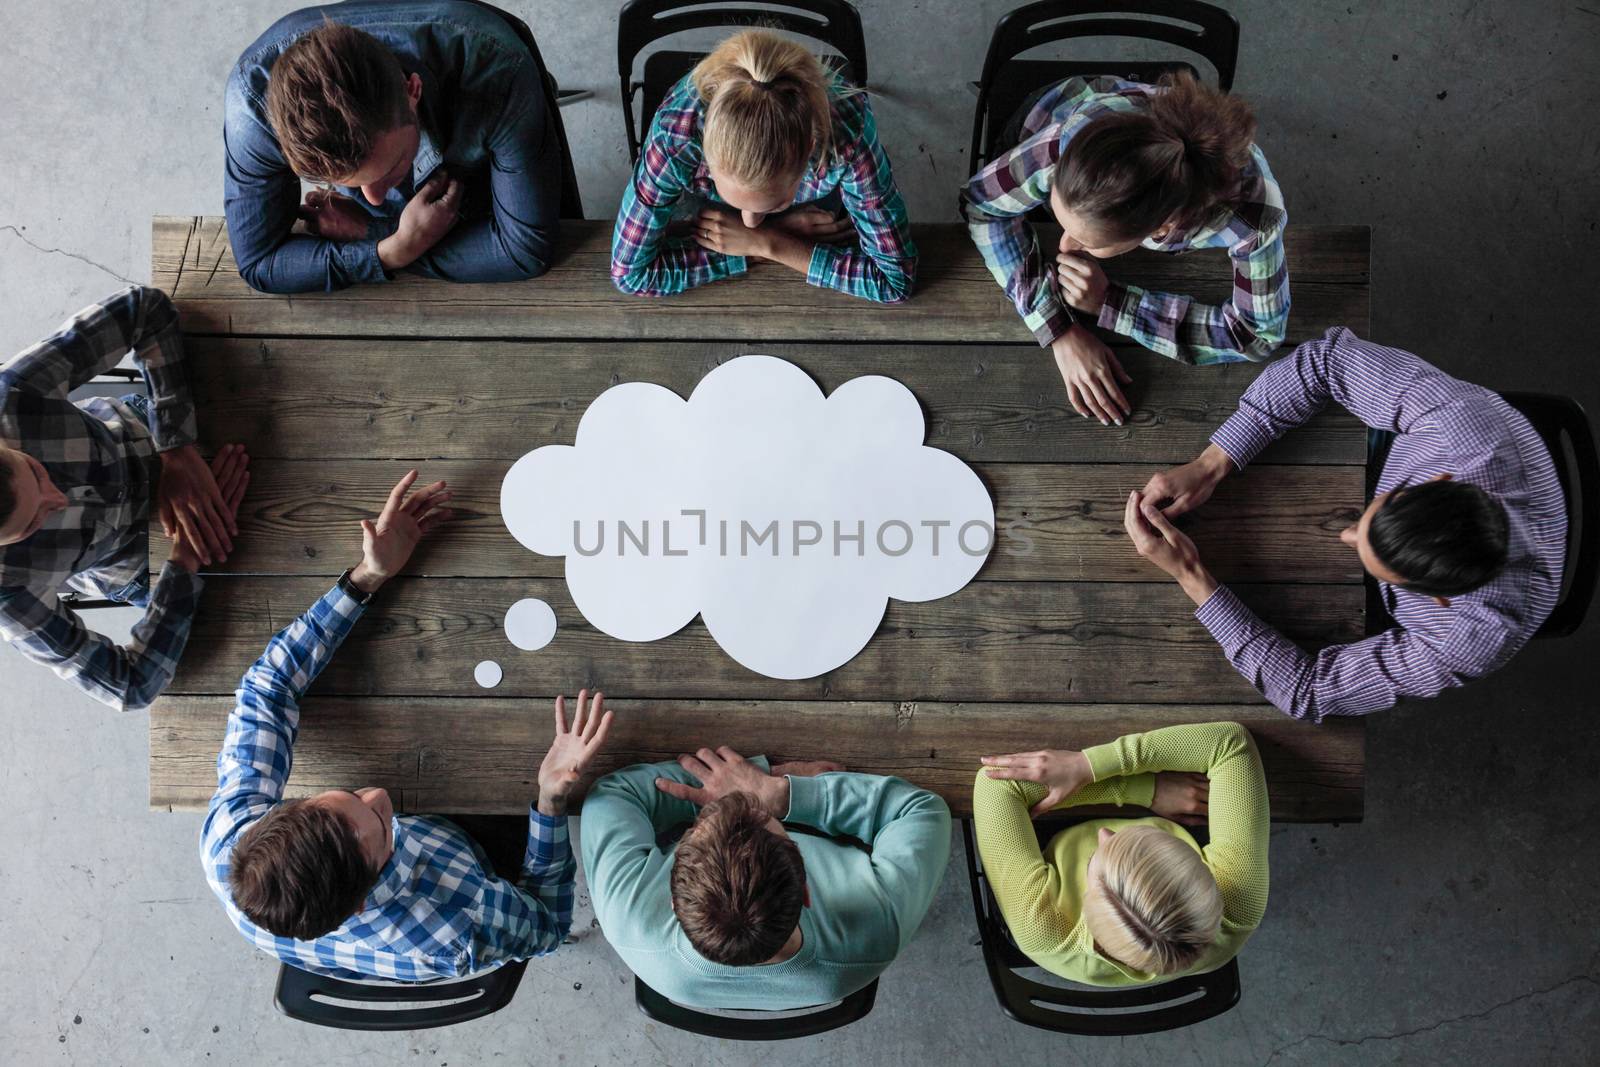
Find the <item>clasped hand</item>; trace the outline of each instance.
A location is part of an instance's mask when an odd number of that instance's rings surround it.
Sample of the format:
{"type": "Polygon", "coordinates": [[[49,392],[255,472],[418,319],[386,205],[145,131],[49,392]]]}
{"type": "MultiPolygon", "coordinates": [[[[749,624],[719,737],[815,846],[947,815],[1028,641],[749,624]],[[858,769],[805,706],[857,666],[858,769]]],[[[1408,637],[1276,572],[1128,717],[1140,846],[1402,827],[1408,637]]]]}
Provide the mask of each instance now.
{"type": "Polygon", "coordinates": [[[233,538],[237,533],[237,513],[249,481],[248,456],[241,445],[226,444],[207,465],[194,445],[188,445],[161,453],[161,471],[157,493],[157,515],[166,536],[173,541],[170,557],[174,564],[190,572],[224,559],[233,550],[233,538]]]}

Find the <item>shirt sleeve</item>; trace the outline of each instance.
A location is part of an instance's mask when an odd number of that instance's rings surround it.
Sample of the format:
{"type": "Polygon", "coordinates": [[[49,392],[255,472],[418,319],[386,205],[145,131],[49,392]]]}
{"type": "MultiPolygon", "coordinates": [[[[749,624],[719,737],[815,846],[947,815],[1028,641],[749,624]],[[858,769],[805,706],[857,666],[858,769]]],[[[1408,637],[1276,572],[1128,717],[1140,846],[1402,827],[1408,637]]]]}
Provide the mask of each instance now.
{"type": "Polygon", "coordinates": [[[790,807],[785,821],[810,826],[830,836],[850,836],[870,846],[872,871],[894,914],[901,950],[908,944],[926,914],[943,877],[949,854],[951,817],[943,798],[898,778],[835,771],[813,777],[789,777],[790,807]]]}
{"type": "Polygon", "coordinates": [[[226,896],[226,858],[239,834],[281,800],[292,766],[292,751],[297,733],[300,701],[363,614],[363,607],[336,584],[311,608],[272,638],[263,654],[243,676],[218,759],[218,787],[211,800],[201,836],[201,856],[214,890],[226,896]]]}
{"type": "Polygon", "coordinates": [[[910,234],[908,213],[894,181],[888,159],[879,140],[871,106],[862,95],[859,103],[860,129],[850,144],[840,147],[847,157],[840,190],[843,206],[854,223],[858,245],[854,248],[818,242],[813,248],[807,274],[808,283],[881,303],[898,303],[910,298],[915,278],[917,252],[910,234]]]}
{"type": "Polygon", "coordinates": [[[682,137],[667,130],[667,115],[674,113],[665,104],[655,117],[632,178],[624,193],[614,229],[611,274],[617,288],[633,295],[668,296],[706,283],[746,273],[746,258],[707,251],[690,238],[669,235],[668,228],[676,204],[687,194],[694,169],[682,137]]]}
{"type": "Polygon", "coordinates": [[[1160,355],[1190,364],[1205,365],[1246,360],[1262,361],[1284,341],[1290,306],[1289,284],[1282,239],[1284,216],[1277,211],[1273,225],[1264,230],[1253,231],[1229,249],[1232,271],[1232,298],[1227,304],[1205,304],[1185,295],[1149,291],[1137,286],[1109,283],[1098,319],[1100,327],[1129,336],[1160,355]]]}
{"type": "Polygon", "coordinates": [[[1309,420],[1331,400],[1338,403],[1369,426],[1399,433],[1408,432],[1450,399],[1449,392],[1461,384],[1409,352],[1365,342],[1345,327],[1335,327],[1319,339],[1301,344],[1287,357],[1266,368],[1242,395],[1238,410],[1213,433],[1210,440],[1224,450],[1240,469],[1252,461],[1261,450],[1288,430],[1309,420]]]}
{"type": "Polygon", "coordinates": [[[474,935],[472,969],[548,954],[556,950],[571,930],[576,868],[569,846],[567,817],[549,817],[530,807],[528,839],[519,883],[513,884],[494,876],[487,880],[474,935]]]}
{"type": "Polygon", "coordinates": [[[1208,803],[1208,830],[1210,842],[1202,852],[1217,881],[1224,903],[1224,922],[1237,929],[1255,929],[1265,913],[1269,880],[1268,849],[1270,830],[1270,806],[1262,764],[1251,734],[1239,723],[1223,722],[1172,726],[1123,737],[1085,750],[1097,782],[1113,776],[1171,771],[1207,774],[1210,784],[1208,803]]]}
{"type": "Polygon", "coordinates": [[[557,233],[561,199],[562,165],[560,141],[547,117],[547,103],[537,69],[531,58],[518,65],[508,93],[508,104],[489,138],[491,216],[459,224],[406,270],[432,277],[458,282],[497,282],[527,279],[543,274],[549,266],[557,233]]]}
{"type": "Polygon", "coordinates": [[[189,386],[177,312],[167,294],[153,288],[134,284],[74,315],[54,334],[26,350],[6,365],[0,376],[6,387],[66,401],[72,390],[115,367],[129,353],[145,378],[151,397],[151,431],[158,450],[165,451],[195,442],[197,432],[195,413],[189,386]]]}
{"type": "Polygon", "coordinates": [[[1003,289],[1040,345],[1047,346],[1069,329],[1075,319],[1056,292],[1049,265],[1040,251],[1036,235],[1025,217],[1032,209],[1048,201],[1051,180],[1059,154],[1059,132],[1053,125],[1037,133],[978,172],[961,192],[961,206],[970,234],[992,276],[1003,289]]]}
{"type": "Polygon", "coordinates": [[[1308,654],[1264,622],[1226,586],[1220,586],[1194,615],[1216,639],[1235,669],[1277,708],[1293,718],[1318,722],[1327,716],[1362,715],[1390,708],[1403,697],[1426,698],[1471,680],[1473,675],[1451,668],[1423,638],[1399,626],[1357,642],[1330,647],[1308,654]]]}
{"type": "Polygon", "coordinates": [[[58,602],[47,604],[27,588],[0,589],[0,634],[27,658],[51,669],[59,677],[118,711],[143,709],[153,702],[170,680],[185,647],[203,582],[198,576],[168,563],[164,566],[142,618],[133,628],[128,644],[120,646],[85,627],[77,616],[58,602]]]}
{"type": "Polygon", "coordinates": [[[300,204],[300,180],[286,163],[276,139],[257,109],[263,106],[250,100],[235,74],[229,84],[225,104],[224,133],[224,211],[230,244],[241,278],[254,289],[266,293],[289,294],[342,289],[357,283],[379,283],[389,279],[378,257],[376,236],[357,241],[337,242],[308,234],[292,233],[300,204]]]}

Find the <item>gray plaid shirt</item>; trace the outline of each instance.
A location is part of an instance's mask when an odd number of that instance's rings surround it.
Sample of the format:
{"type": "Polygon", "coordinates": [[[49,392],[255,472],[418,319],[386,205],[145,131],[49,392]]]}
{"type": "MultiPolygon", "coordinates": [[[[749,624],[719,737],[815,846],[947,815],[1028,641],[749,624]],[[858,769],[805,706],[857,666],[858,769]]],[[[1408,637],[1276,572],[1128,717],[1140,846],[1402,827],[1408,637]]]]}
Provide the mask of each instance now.
{"type": "Polygon", "coordinates": [[[54,335],[27,350],[0,369],[0,444],[24,452],[42,464],[69,503],[26,540],[0,548],[0,635],[23,653],[118,710],[147,706],[170,679],[185,643],[202,583],[198,577],[167,563],[127,646],[118,646],[89,630],[55,599],[63,586],[118,599],[144,599],[129,592],[148,581],[148,523],[160,470],[159,453],[195,442],[195,414],[187,382],[176,310],[162,291],[133,285],[74,316],[54,335]],[[150,389],[149,426],[125,403],[101,397],[73,403],[69,392],[116,365],[130,350],[150,389]]]}

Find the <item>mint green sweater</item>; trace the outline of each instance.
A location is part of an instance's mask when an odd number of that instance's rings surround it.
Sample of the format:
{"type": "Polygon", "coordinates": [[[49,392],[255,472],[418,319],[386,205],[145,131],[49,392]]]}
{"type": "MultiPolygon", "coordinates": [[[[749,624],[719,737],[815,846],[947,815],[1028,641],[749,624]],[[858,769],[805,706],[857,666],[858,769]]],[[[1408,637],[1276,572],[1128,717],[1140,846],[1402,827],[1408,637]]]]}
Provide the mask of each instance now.
{"type": "MultiPolygon", "coordinates": [[[[582,861],[595,913],[608,940],[626,964],[651,987],[678,1003],[707,1008],[791,1009],[833,1002],[861,988],[886,969],[912,937],[931,904],[948,862],[951,819],[943,799],[897,778],[842,772],[813,777],[790,777],[790,808],[783,822],[807,826],[832,837],[848,836],[870,845],[870,853],[854,845],[801,833],[793,836],[804,861],[811,903],[801,914],[802,945],[796,955],[779,963],[737,967],[707,961],[692,947],[672,912],[669,879],[675,850],[657,848],[656,835],[695,818],[697,807],[656,790],[657,776],[695,784],[695,780],[675,762],[625,767],[597,781],[584,800],[580,830],[582,861]]],[[[765,757],[751,761],[767,770],[765,757]]]]}

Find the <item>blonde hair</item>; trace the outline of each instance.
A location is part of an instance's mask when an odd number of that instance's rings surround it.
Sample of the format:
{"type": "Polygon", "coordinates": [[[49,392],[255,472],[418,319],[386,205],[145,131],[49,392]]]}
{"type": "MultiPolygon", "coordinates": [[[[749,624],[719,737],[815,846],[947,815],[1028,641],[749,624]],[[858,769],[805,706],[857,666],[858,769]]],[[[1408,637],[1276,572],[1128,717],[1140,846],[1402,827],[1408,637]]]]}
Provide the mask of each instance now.
{"type": "Polygon", "coordinates": [[[825,158],[831,153],[832,127],[829,79],[820,61],[801,45],[765,30],[754,29],[738,32],[722,42],[695,67],[691,74],[696,89],[705,104],[702,145],[706,163],[744,185],[761,188],[795,177],[813,158],[825,158]]]}
{"type": "Polygon", "coordinates": [[[1136,826],[1117,832],[1100,849],[1097,876],[1085,890],[1083,916],[1099,949],[1134,969],[1161,975],[1172,974],[1191,966],[1218,936],[1224,905],[1216,880],[1195,849],[1177,837],[1151,826],[1136,826]]]}

